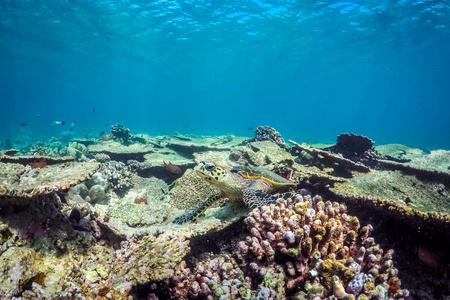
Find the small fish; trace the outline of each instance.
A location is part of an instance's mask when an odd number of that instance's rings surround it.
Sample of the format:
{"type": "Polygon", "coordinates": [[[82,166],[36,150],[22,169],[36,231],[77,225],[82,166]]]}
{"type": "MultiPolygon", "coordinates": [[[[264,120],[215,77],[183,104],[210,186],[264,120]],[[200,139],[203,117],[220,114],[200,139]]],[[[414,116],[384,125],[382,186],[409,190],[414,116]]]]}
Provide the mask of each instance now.
{"type": "Polygon", "coordinates": [[[75,126],[75,123],[77,122],[73,121],[72,121],[70,125],[71,127],[69,131],[69,133],[72,131],[75,126]]]}
{"type": "Polygon", "coordinates": [[[104,133],[105,135],[105,131],[101,131],[99,135],[100,138],[104,133]]]}
{"type": "Polygon", "coordinates": [[[21,125],[22,127],[27,126],[27,123],[21,123],[21,125]]]}
{"type": "Polygon", "coordinates": [[[66,122],[64,121],[55,121],[50,125],[65,125],[66,122]]]}
{"type": "Polygon", "coordinates": [[[108,123],[107,123],[103,126],[108,126],[108,123]]]}
{"type": "Polygon", "coordinates": [[[163,167],[165,167],[165,169],[174,174],[181,174],[182,172],[181,168],[178,166],[173,164],[169,161],[168,165],[164,160],[162,165],[161,163],[162,168],[163,167]]]}
{"type": "Polygon", "coordinates": [[[95,113],[95,108],[93,108],[93,113],[95,113]]]}
{"type": "Polygon", "coordinates": [[[252,127],[248,127],[248,130],[252,130],[253,128],[252,127]]]}

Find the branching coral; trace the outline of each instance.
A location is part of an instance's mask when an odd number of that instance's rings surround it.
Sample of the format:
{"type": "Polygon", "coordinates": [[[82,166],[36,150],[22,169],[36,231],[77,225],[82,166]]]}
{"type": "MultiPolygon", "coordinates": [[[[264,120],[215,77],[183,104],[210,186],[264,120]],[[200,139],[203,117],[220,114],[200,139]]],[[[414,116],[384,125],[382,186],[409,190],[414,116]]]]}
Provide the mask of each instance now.
{"type": "Polygon", "coordinates": [[[179,298],[200,299],[248,299],[256,297],[258,299],[283,299],[287,298],[304,299],[322,299],[330,297],[334,299],[400,299],[409,295],[408,291],[400,288],[400,280],[397,276],[398,271],[394,268],[392,258],[394,251],[390,250],[385,253],[370,235],[373,227],[368,225],[361,228],[358,218],[347,215],[345,205],[322,200],[320,196],[315,197],[298,195],[293,199],[279,199],[276,204],[253,210],[245,220],[251,235],[237,244],[233,253],[210,258],[198,263],[192,271],[182,263],[173,279],[175,283],[171,293],[179,298]]]}
{"type": "Polygon", "coordinates": [[[400,281],[397,276],[398,271],[393,267],[392,256],[394,251],[390,250],[385,253],[370,236],[372,229],[370,225],[360,228],[359,219],[346,214],[346,208],[343,204],[324,202],[320,196],[312,198],[309,195],[286,200],[279,199],[276,205],[253,210],[245,221],[252,236],[239,243],[239,248],[242,259],[254,265],[254,272],[261,274],[262,270],[280,265],[286,274],[286,293],[308,298],[317,295],[321,297],[328,297],[332,295],[338,298],[354,299],[358,296],[364,295],[377,300],[382,292],[394,299],[408,296],[408,291],[400,289],[400,281]]]}

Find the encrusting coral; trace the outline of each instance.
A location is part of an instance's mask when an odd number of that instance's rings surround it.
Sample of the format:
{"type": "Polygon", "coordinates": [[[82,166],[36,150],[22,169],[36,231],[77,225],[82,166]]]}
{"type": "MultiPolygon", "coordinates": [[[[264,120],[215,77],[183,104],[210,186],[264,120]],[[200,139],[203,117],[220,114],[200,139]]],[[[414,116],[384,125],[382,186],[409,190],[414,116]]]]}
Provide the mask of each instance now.
{"type": "Polygon", "coordinates": [[[298,299],[355,299],[401,299],[409,295],[409,291],[400,289],[400,280],[392,261],[393,251],[383,251],[370,235],[373,228],[369,225],[361,227],[358,218],[347,215],[345,205],[322,200],[319,195],[313,198],[309,195],[302,196],[298,195],[292,199],[279,199],[276,204],[253,210],[245,220],[251,235],[237,244],[233,254],[223,254],[213,258],[208,258],[200,262],[191,271],[184,263],[180,264],[177,274],[172,278],[175,283],[170,294],[180,299],[283,299],[287,298],[298,299]]]}

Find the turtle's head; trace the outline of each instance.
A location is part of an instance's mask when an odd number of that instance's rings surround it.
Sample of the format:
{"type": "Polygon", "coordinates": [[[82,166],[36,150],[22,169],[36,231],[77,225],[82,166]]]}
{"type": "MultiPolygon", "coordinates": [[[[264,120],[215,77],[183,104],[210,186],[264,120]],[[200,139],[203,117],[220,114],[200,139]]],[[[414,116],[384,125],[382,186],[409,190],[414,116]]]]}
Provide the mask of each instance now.
{"type": "Polygon", "coordinates": [[[227,171],[222,167],[218,165],[201,161],[194,169],[199,176],[206,181],[212,183],[210,184],[216,185],[224,179],[227,175],[227,171]]]}

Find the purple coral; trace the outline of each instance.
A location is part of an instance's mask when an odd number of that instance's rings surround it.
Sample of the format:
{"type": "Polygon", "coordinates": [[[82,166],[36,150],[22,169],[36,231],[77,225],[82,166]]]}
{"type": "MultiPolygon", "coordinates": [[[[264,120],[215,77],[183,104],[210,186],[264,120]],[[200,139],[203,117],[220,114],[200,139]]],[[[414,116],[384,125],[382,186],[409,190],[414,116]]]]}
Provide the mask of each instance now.
{"type": "Polygon", "coordinates": [[[337,297],[348,293],[355,296],[362,295],[370,296],[382,287],[386,289],[390,297],[399,298],[409,295],[407,290],[390,289],[388,282],[390,278],[396,278],[398,271],[392,266],[392,249],[383,255],[383,251],[369,236],[373,228],[369,225],[361,228],[357,218],[347,215],[345,206],[337,203],[324,202],[320,196],[312,198],[307,195],[285,200],[279,199],[275,205],[253,210],[245,221],[253,237],[240,244],[239,251],[243,260],[250,264],[255,264],[265,268],[275,268],[279,262],[285,273],[286,279],[286,294],[299,296],[304,293],[309,296],[316,295],[327,297],[333,295],[337,297]],[[261,247],[257,246],[268,243],[271,247],[261,247]],[[260,222],[254,222],[261,216],[260,222]],[[276,260],[272,259],[275,251],[276,260]],[[266,249],[271,249],[267,254],[266,249]],[[249,251],[244,251],[248,247],[249,251]]]}
{"type": "Polygon", "coordinates": [[[369,225],[360,228],[359,220],[355,217],[347,215],[345,205],[322,200],[320,196],[298,195],[287,200],[279,199],[276,204],[253,210],[245,219],[250,235],[236,244],[233,253],[206,259],[198,263],[192,272],[183,263],[173,279],[175,283],[171,294],[180,299],[232,299],[257,298],[261,296],[265,299],[287,298],[304,299],[335,297],[339,299],[379,299],[381,295],[388,295],[390,299],[398,299],[408,296],[409,291],[399,289],[398,271],[394,267],[392,261],[393,250],[389,250],[385,254],[370,235],[373,228],[369,225]],[[396,286],[392,282],[398,282],[396,286]]]}

